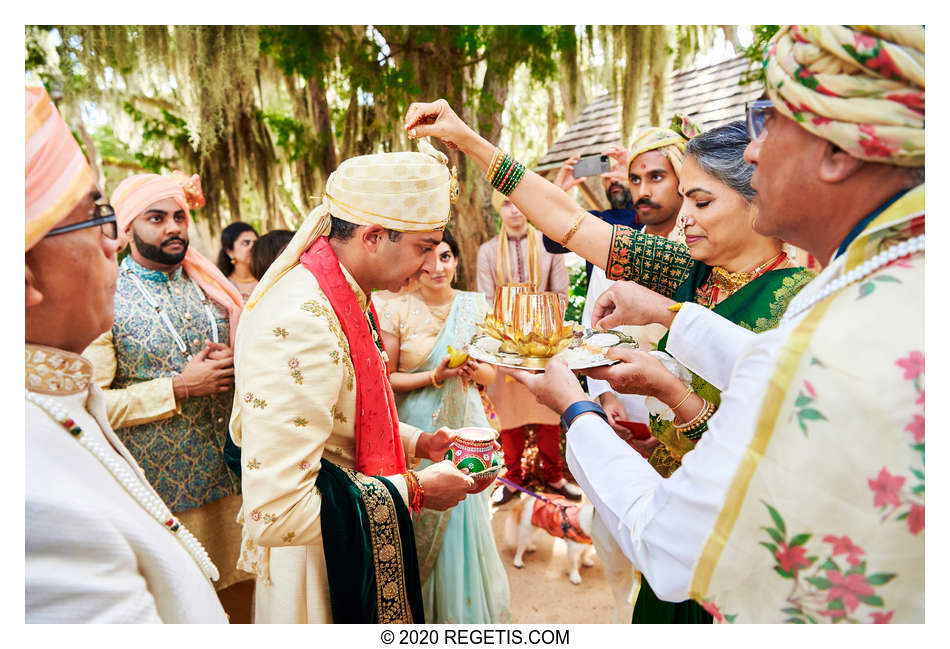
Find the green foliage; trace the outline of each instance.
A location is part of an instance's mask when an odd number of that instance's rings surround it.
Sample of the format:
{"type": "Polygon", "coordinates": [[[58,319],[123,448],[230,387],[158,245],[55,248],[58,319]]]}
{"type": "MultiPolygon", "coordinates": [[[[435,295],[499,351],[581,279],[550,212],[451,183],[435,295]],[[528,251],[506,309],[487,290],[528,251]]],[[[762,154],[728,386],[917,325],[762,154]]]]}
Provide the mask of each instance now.
{"type": "Polygon", "coordinates": [[[145,143],[152,144],[146,151],[137,151],[132,153],[132,158],[146,170],[153,173],[161,173],[166,170],[176,167],[176,160],[186,156],[190,148],[189,136],[184,119],[164,109],[160,111],[160,117],[150,117],[127,101],[124,105],[124,110],[141,128],[140,133],[145,143]],[[178,157],[166,157],[156,152],[161,150],[161,144],[170,144],[178,154],[178,157]]]}
{"type": "Polygon", "coordinates": [[[586,300],[587,287],[586,270],[584,264],[570,271],[569,280],[569,288],[568,303],[565,312],[564,319],[580,323],[581,321],[586,300]]]}
{"type": "Polygon", "coordinates": [[[772,38],[778,31],[781,26],[775,25],[754,25],[753,30],[753,40],[749,46],[741,49],[741,54],[749,60],[750,67],[741,77],[739,83],[743,85],[754,84],[765,85],[765,73],[762,65],[765,49],[772,38]]]}
{"type": "Polygon", "coordinates": [[[261,118],[267,125],[276,139],[275,144],[287,152],[287,160],[294,161],[313,154],[315,147],[315,142],[311,134],[311,129],[306,125],[292,118],[282,114],[266,112],[261,114],[261,118]]]}

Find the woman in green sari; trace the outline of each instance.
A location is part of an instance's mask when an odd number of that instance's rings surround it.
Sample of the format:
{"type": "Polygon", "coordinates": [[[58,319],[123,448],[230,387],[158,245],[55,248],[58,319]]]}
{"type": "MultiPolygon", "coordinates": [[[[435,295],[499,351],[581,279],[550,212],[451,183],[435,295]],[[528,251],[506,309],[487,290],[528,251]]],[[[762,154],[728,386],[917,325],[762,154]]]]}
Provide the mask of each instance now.
{"type": "MultiPolygon", "coordinates": [[[[757,213],[750,199],[756,194],[749,184],[753,169],[742,158],[749,140],[744,123],[736,122],[709,131],[689,140],[680,174],[680,192],[684,198],[678,220],[685,236],[685,245],[633,231],[615,228],[607,265],[608,278],[634,281],[681,302],[692,301],[708,307],[729,320],[757,332],[776,327],[789,302],[815,274],[790,262],[779,240],[760,236],[752,228],[757,213]]],[[[677,374],[685,377],[682,401],[666,404],[650,398],[657,406],[651,409],[650,429],[658,443],[649,460],[661,475],[669,477],[702,436],[706,421],[720,404],[719,390],[679,365],[677,374]]],[[[642,580],[633,615],[633,623],[711,623],[712,617],[695,601],[672,603],[657,599],[646,580],[642,580]]],[[[669,372],[657,363],[644,365],[646,373],[669,372]]],[[[658,350],[665,350],[666,336],[658,342],[658,350]]]]}
{"type": "MultiPolygon", "coordinates": [[[[391,379],[400,420],[426,430],[439,428],[490,427],[478,387],[494,381],[495,367],[469,359],[457,367],[450,368],[449,346],[460,349],[472,338],[488,307],[481,293],[458,291],[451,286],[458,260],[458,246],[447,230],[435,252],[438,260],[432,273],[423,271],[414,290],[398,295],[374,295],[382,335],[390,360],[391,379]]],[[[423,508],[414,526],[426,623],[501,623],[510,621],[508,579],[495,544],[490,519],[490,497],[487,490],[472,495],[445,513],[423,508]]]]}
{"type": "MultiPolygon", "coordinates": [[[[694,301],[708,307],[727,318],[757,332],[775,327],[790,301],[815,274],[793,264],[784,253],[781,241],[757,234],[752,228],[757,214],[750,200],[756,193],[750,185],[753,168],[742,159],[749,140],[744,123],[735,122],[691,138],[686,146],[686,157],[678,173],[680,193],[683,197],[679,223],[687,243],[683,244],[587,216],[570,196],[530,171],[519,168],[516,181],[503,187],[512,202],[545,234],[606,271],[609,279],[634,281],[664,295],[682,301],[694,301]]],[[[658,441],[650,461],[664,476],[676,470],[683,455],[700,439],[708,419],[719,403],[719,393],[702,379],[685,373],[682,396],[662,405],[659,414],[651,418],[651,430],[658,441]]],[[[410,138],[435,136],[467,155],[492,178],[497,159],[513,165],[503,153],[467,126],[443,99],[430,103],[410,105],[405,126],[410,138]]],[[[657,599],[646,581],[642,579],[632,621],[654,623],[712,622],[712,617],[696,602],[667,603],[657,599]]],[[[638,364],[638,384],[622,386],[624,392],[650,395],[649,386],[669,383],[671,372],[654,355],[635,350],[629,354],[638,364]]],[[[684,133],[657,133],[661,141],[686,137],[684,133]]],[[[642,195],[631,173],[631,193],[642,195]]],[[[665,339],[657,345],[664,350],[665,339]]]]}

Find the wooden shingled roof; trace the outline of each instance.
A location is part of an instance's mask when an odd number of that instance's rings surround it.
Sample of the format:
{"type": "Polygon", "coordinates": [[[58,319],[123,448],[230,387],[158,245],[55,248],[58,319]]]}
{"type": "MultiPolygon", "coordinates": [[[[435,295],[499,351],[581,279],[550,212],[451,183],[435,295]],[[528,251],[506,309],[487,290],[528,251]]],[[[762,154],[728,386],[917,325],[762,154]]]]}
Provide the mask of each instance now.
{"type": "MultiPolygon", "coordinates": [[[[719,63],[674,74],[669,78],[664,109],[661,114],[661,124],[668,124],[674,113],[682,113],[699,122],[705,130],[739,119],[744,119],[745,102],[758,98],[762,91],[761,84],[739,85],[739,79],[749,66],[748,59],[740,56],[719,63]]],[[[620,107],[615,95],[605,94],[588,104],[577,119],[540,160],[534,171],[551,178],[564,161],[574,155],[597,155],[611,146],[629,146],[629,142],[621,144],[620,107]]],[[[649,88],[643,88],[637,113],[638,117],[634,132],[648,125],[649,115],[649,88]]]]}

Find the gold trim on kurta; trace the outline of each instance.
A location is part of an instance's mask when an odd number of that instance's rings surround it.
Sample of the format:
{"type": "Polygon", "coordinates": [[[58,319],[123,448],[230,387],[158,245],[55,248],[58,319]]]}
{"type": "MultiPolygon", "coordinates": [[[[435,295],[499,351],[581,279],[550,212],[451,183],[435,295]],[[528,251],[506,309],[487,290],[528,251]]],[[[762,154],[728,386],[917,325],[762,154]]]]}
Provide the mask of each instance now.
{"type": "Polygon", "coordinates": [[[713,574],[719,559],[727,543],[742,508],[746,493],[760,461],[765,454],[775,428],[777,419],[786,400],[786,396],[804,353],[819,322],[835,299],[828,298],[814,307],[789,336],[783,347],[766,392],[755,432],[741,460],[728,490],[717,520],[695,569],[690,589],[690,598],[701,602],[705,597],[713,574]]]}
{"type": "Polygon", "coordinates": [[[414,622],[409,605],[403,561],[403,552],[396,510],[389,490],[376,478],[364,475],[352,469],[340,467],[347,476],[360,490],[369,523],[375,570],[378,622],[382,624],[405,623],[410,624],[414,622]]]}
{"type": "Polygon", "coordinates": [[[869,259],[876,251],[870,256],[867,251],[867,245],[872,235],[899,222],[906,222],[924,213],[925,205],[925,194],[924,185],[919,185],[896,201],[873,220],[849,247],[843,273],[849,272],[869,259]]]}
{"type": "Polygon", "coordinates": [[[93,366],[88,360],[79,355],[52,347],[27,344],[25,348],[25,388],[36,393],[55,395],[77,394],[88,387],[93,375],[93,366]]]}

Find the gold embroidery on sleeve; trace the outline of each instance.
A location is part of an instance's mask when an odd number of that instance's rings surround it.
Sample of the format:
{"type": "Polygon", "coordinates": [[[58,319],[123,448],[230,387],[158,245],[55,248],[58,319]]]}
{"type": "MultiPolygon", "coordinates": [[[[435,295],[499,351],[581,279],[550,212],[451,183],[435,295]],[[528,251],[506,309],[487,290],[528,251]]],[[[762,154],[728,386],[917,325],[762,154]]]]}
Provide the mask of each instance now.
{"type": "Polygon", "coordinates": [[[335,337],[342,352],[335,350],[331,352],[330,356],[334,363],[343,365],[347,390],[352,392],[355,379],[355,373],[350,356],[348,342],[336,317],[329,306],[314,300],[307,300],[300,308],[326,320],[328,326],[335,337]]]}
{"type": "Polygon", "coordinates": [[[299,361],[296,357],[292,358],[288,361],[288,365],[291,369],[290,373],[295,383],[299,384],[303,384],[303,375],[299,369],[299,361]]]}

